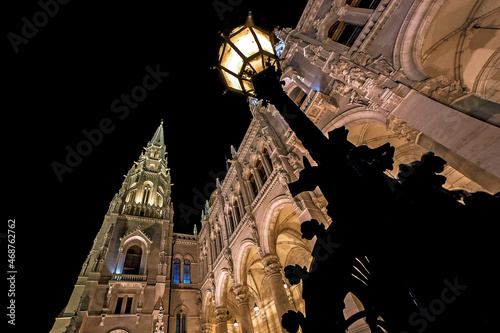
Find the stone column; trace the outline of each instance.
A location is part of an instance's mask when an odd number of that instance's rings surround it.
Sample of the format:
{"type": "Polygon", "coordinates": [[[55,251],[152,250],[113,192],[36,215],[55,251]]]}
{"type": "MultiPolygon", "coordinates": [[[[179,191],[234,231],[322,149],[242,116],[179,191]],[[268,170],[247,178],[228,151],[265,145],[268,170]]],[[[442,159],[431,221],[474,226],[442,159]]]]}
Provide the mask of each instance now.
{"type": "Polygon", "coordinates": [[[369,17],[373,14],[374,10],[370,9],[363,8],[351,7],[349,5],[345,5],[337,10],[337,14],[339,15],[340,20],[353,25],[362,26],[368,21],[369,17]]]}
{"type": "MultiPolygon", "coordinates": [[[[282,315],[288,311],[293,309],[288,300],[288,296],[284,287],[281,271],[281,265],[278,256],[271,254],[266,254],[261,260],[264,267],[265,274],[267,275],[267,283],[268,283],[273,296],[274,301],[279,320],[281,325],[281,319],[282,315]]],[[[284,333],[286,331],[283,329],[284,333]]]]}
{"type": "Polygon", "coordinates": [[[268,158],[267,159],[263,153],[259,153],[259,158],[263,164],[265,171],[268,176],[268,178],[270,177],[273,170],[273,166],[272,166],[270,161],[268,158]]]}
{"type": "Polygon", "coordinates": [[[201,325],[201,332],[204,333],[213,333],[211,327],[212,326],[208,323],[205,323],[201,325]]]}
{"type": "Polygon", "coordinates": [[[251,319],[250,311],[249,306],[249,291],[247,286],[241,285],[234,288],[233,289],[238,305],[240,316],[241,325],[241,329],[242,333],[253,333],[253,327],[251,319]]]}
{"type": "Polygon", "coordinates": [[[227,333],[227,320],[229,319],[230,315],[229,311],[228,311],[227,307],[223,306],[220,306],[215,309],[216,321],[216,333],[227,333]]]}
{"type": "Polygon", "coordinates": [[[263,185],[263,181],[258,171],[255,167],[251,167],[251,173],[253,174],[257,184],[258,191],[260,191],[262,189],[263,185]]]}
{"type": "Polygon", "coordinates": [[[243,220],[244,216],[245,216],[246,212],[244,204],[244,201],[240,191],[237,195],[238,208],[240,213],[241,220],[243,220]]]}

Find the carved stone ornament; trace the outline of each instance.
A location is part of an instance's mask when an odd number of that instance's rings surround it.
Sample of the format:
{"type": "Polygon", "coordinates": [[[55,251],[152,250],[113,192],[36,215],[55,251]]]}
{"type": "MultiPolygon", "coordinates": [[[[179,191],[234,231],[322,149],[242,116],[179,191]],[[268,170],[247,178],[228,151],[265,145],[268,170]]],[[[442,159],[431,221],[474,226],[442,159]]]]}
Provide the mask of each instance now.
{"type": "Polygon", "coordinates": [[[236,302],[237,300],[238,305],[244,304],[248,304],[250,295],[249,292],[248,287],[243,285],[241,285],[234,288],[233,287],[233,292],[235,296],[236,302]]]}
{"type": "Polygon", "coordinates": [[[232,256],[230,248],[225,248],[223,252],[224,257],[226,260],[228,264],[228,269],[232,276],[233,270],[233,263],[232,256]]]}
{"type": "Polygon", "coordinates": [[[386,125],[388,130],[398,134],[398,138],[403,138],[410,142],[415,142],[416,138],[419,133],[419,131],[415,129],[402,120],[392,115],[388,115],[386,125]]]}
{"type": "Polygon", "coordinates": [[[288,161],[294,170],[301,169],[302,169],[302,165],[299,156],[294,152],[290,152],[288,155],[288,161]]]}
{"type": "Polygon", "coordinates": [[[442,75],[430,78],[422,82],[415,83],[412,87],[422,93],[436,100],[445,104],[450,104],[456,99],[468,93],[469,91],[468,87],[464,87],[457,81],[453,81],[442,75]]]}
{"type": "Polygon", "coordinates": [[[230,313],[226,307],[220,306],[215,309],[216,322],[219,323],[226,322],[230,317],[230,313]]]}
{"type": "Polygon", "coordinates": [[[339,80],[335,80],[332,86],[332,92],[338,94],[342,96],[347,96],[351,93],[349,92],[353,89],[349,86],[348,86],[343,82],[339,80]]]}
{"type": "Polygon", "coordinates": [[[278,256],[270,254],[268,254],[262,258],[261,262],[264,267],[264,270],[267,276],[268,275],[281,274],[281,265],[278,256]]]}
{"type": "Polygon", "coordinates": [[[379,74],[382,74],[386,76],[390,76],[395,70],[394,68],[389,62],[383,55],[379,55],[378,57],[371,59],[367,60],[366,65],[366,67],[379,74]]]}

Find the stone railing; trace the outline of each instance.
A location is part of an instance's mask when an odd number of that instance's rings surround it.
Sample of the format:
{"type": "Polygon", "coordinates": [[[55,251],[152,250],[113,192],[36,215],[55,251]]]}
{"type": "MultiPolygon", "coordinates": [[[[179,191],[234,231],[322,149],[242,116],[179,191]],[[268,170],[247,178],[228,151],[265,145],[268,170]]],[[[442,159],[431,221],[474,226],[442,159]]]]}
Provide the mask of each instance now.
{"type": "Polygon", "coordinates": [[[112,279],[116,281],[146,281],[147,279],[147,275],[143,275],[127,274],[113,274],[112,279]]]}

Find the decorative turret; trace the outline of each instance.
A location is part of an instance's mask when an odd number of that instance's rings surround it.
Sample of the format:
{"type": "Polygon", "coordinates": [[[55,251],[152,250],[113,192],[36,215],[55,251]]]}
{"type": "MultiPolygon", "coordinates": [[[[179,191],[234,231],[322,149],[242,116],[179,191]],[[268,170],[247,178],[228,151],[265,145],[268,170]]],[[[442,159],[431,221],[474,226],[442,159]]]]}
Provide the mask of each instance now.
{"type": "Polygon", "coordinates": [[[171,179],[169,169],[167,166],[167,158],[166,147],[164,143],[164,137],[163,122],[162,120],[153,137],[147,144],[139,158],[129,170],[122,185],[122,187],[116,195],[111,203],[110,208],[112,212],[130,215],[152,217],[166,219],[171,219],[173,214],[173,206],[171,202],[171,179]]]}

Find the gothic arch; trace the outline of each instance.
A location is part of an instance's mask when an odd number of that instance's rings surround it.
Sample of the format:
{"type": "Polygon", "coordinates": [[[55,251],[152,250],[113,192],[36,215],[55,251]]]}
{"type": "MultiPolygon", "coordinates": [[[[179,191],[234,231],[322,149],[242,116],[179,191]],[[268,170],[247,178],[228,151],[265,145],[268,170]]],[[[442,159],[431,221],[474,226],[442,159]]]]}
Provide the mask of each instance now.
{"type": "Polygon", "coordinates": [[[174,255],[173,253],[172,260],[177,259],[181,260],[182,262],[183,258],[183,255],[181,253],[177,252],[174,255]]]}
{"type": "Polygon", "coordinates": [[[336,4],[326,15],[322,22],[318,25],[318,29],[316,35],[316,39],[323,41],[332,43],[332,42],[328,37],[328,33],[332,25],[339,20],[339,16],[335,13],[337,8],[341,8],[341,6],[345,5],[345,1],[344,0],[342,5],[336,4]]]}
{"type": "Polygon", "coordinates": [[[291,203],[289,198],[284,194],[283,194],[270,201],[270,202],[266,208],[262,219],[262,223],[259,229],[262,233],[260,238],[262,251],[267,254],[276,254],[276,238],[277,236],[275,232],[276,227],[277,217],[281,209],[286,205],[291,203]]]}
{"type": "Polygon", "coordinates": [[[334,129],[344,126],[349,127],[368,122],[377,122],[382,124],[386,124],[386,117],[382,113],[375,111],[370,110],[366,110],[365,107],[360,106],[352,109],[341,114],[328,123],[321,129],[324,134],[327,134],[334,129]]]}
{"type": "Polygon", "coordinates": [[[438,10],[446,0],[416,0],[413,4],[402,25],[402,28],[397,37],[394,52],[394,60],[396,68],[402,68],[406,76],[410,79],[416,81],[421,81],[426,79],[430,76],[425,72],[421,57],[422,53],[423,36],[427,33],[431,21],[438,10]]]}
{"type": "Polygon", "coordinates": [[[229,295],[228,294],[228,287],[231,283],[230,275],[227,269],[221,269],[221,270],[217,276],[215,286],[215,299],[217,306],[221,306],[226,305],[227,307],[226,301],[229,295]]]}
{"type": "Polygon", "coordinates": [[[210,329],[212,327],[211,326],[216,324],[215,321],[215,312],[214,303],[212,302],[213,296],[212,292],[209,290],[207,290],[203,299],[202,305],[201,318],[201,323],[203,328],[203,325],[208,325],[210,329]]]}
{"type": "Polygon", "coordinates": [[[116,329],[113,329],[107,332],[108,333],[129,333],[129,332],[123,329],[119,328],[114,328],[116,329]]]}
{"type": "Polygon", "coordinates": [[[240,322],[238,305],[233,291],[233,282],[230,274],[228,269],[224,268],[220,270],[217,278],[216,287],[216,308],[222,308],[229,312],[228,316],[229,318],[226,324],[230,325],[230,322],[236,320],[240,322]]]}
{"type": "Polygon", "coordinates": [[[500,104],[500,86],[498,82],[500,79],[500,47],[493,54],[486,62],[480,70],[472,88],[472,93],[476,94],[482,98],[493,101],[500,104]]]}
{"type": "MultiPolygon", "coordinates": [[[[276,217],[275,234],[275,252],[279,260],[282,269],[289,265],[298,265],[302,267],[309,267],[312,260],[311,254],[313,246],[313,242],[302,239],[301,222],[292,205],[289,203],[279,208],[279,213],[276,217]]],[[[287,286],[286,291],[288,298],[295,308],[303,312],[305,311],[305,304],[302,298],[302,283],[291,286],[284,277],[285,286],[287,286]]]]}
{"type": "Polygon", "coordinates": [[[181,332],[189,332],[189,328],[190,324],[188,319],[189,317],[189,311],[187,307],[181,304],[182,305],[177,306],[172,313],[173,317],[173,322],[176,328],[176,332],[178,330],[181,332]]]}
{"type": "Polygon", "coordinates": [[[192,263],[196,262],[195,261],[193,256],[189,253],[185,253],[183,257],[183,260],[187,260],[186,259],[190,261],[192,263]]]}
{"type": "MultiPolygon", "coordinates": [[[[397,38],[394,53],[395,65],[402,68],[407,77],[415,81],[421,81],[431,77],[443,76],[451,82],[456,81],[461,86],[476,91],[478,81],[486,69],[495,67],[495,53],[499,52],[500,35],[496,29],[483,29],[479,27],[498,27],[498,17],[500,9],[496,0],[458,0],[454,1],[444,0],[421,0],[414,3],[404,22],[397,38]]],[[[499,79],[495,78],[491,85],[498,84],[499,79]]]]}
{"type": "Polygon", "coordinates": [[[236,285],[246,285],[247,259],[250,252],[251,254],[252,249],[256,250],[256,246],[255,242],[251,239],[246,239],[241,242],[237,252],[234,258],[234,279],[236,285]]]}
{"type": "Polygon", "coordinates": [[[185,305],[181,304],[177,306],[172,313],[175,315],[176,314],[181,310],[187,315],[189,314],[189,310],[185,305]]]}
{"type": "Polygon", "coordinates": [[[115,270],[115,274],[122,274],[126,256],[128,249],[134,246],[138,246],[142,251],[142,255],[138,274],[142,275],[146,274],[147,266],[147,261],[151,246],[152,242],[142,231],[143,230],[138,229],[128,235],[124,236],[121,240],[117,262],[115,270]]]}

